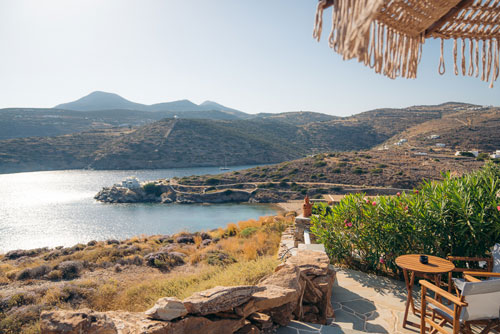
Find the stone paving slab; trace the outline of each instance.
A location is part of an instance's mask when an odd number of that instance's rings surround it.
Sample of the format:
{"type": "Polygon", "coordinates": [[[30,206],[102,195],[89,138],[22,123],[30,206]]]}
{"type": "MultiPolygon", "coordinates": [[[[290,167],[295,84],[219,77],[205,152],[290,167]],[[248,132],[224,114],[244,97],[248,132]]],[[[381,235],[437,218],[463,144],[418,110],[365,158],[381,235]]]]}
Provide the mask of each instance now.
{"type": "Polygon", "coordinates": [[[356,334],[363,333],[358,331],[349,329],[342,328],[334,324],[328,325],[322,325],[305,323],[296,321],[292,321],[288,326],[284,327],[278,329],[277,334],[344,334],[356,334]]]}
{"type": "MultiPolygon", "coordinates": [[[[335,268],[337,277],[332,293],[332,305],[335,311],[335,317],[329,325],[323,325],[311,324],[293,321],[288,326],[279,329],[277,334],[308,334],[315,333],[322,334],[353,333],[415,334],[420,332],[415,328],[402,329],[402,323],[407,295],[407,291],[404,282],[374,275],[371,275],[354,270],[335,268]]],[[[419,287],[415,287],[414,291],[415,307],[419,307],[419,287]]],[[[409,320],[419,324],[419,318],[410,313],[409,320]]]]}

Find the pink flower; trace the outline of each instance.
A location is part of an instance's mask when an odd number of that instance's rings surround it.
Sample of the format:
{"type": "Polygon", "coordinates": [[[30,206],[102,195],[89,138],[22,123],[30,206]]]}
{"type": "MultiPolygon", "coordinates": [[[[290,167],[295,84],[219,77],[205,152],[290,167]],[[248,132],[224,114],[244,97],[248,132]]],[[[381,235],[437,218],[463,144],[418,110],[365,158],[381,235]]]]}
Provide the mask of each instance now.
{"type": "Polygon", "coordinates": [[[405,208],[405,211],[408,211],[408,206],[405,206],[404,210],[405,208]]]}
{"type": "Polygon", "coordinates": [[[370,204],[370,199],[366,199],[366,203],[369,204],[370,204]]]}
{"type": "Polygon", "coordinates": [[[419,191],[417,190],[414,191],[415,194],[419,194],[419,191]]]}
{"type": "Polygon", "coordinates": [[[500,213],[500,204],[498,207],[497,205],[497,209],[500,213]]]}
{"type": "Polygon", "coordinates": [[[345,226],[348,227],[352,227],[353,224],[351,224],[353,223],[346,220],[345,221],[345,226]]]}
{"type": "Polygon", "coordinates": [[[372,204],[372,206],[376,206],[378,204],[374,201],[372,204]]]}
{"type": "Polygon", "coordinates": [[[401,194],[400,192],[396,192],[398,193],[396,194],[398,197],[402,195],[401,194]]]}
{"type": "Polygon", "coordinates": [[[381,264],[385,264],[385,260],[383,256],[381,256],[379,260],[379,261],[381,264]]]}

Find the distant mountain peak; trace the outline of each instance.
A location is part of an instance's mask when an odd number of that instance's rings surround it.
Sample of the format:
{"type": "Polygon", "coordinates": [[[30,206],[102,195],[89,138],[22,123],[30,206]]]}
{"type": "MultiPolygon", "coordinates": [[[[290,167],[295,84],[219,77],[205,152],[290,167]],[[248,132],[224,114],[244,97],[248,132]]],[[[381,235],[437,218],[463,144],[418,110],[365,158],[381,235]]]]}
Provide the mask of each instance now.
{"type": "Polygon", "coordinates": [[[213,101],[206,101],[198,105],[187,99],[183,99],[175,101],[147,105],[133,102],[126,99],[115,93],[100,91],[94,91],[89,94],[79,99],[72,102],[60,104],[53,108],[77,111],[89,111],[112,110],[130,110],[154,112],[163,111],[181,112],[192,112],[217,111],[232,115],[241,118],[246,118],[248,115],[238,110],[226,107],[213,101]]]}

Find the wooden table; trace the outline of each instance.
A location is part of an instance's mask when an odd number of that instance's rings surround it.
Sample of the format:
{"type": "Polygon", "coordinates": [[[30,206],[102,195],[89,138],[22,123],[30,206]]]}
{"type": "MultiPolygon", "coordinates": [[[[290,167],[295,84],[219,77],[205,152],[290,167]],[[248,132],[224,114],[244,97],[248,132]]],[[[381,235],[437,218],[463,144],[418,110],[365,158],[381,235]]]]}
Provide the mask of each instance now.
{"type": "Polygon", "coordinates": [[[428,263],[423,265],[420,261],[420,254],[411,254],[407,255],[399,256],[395,261],[398,266],[403,269],[403,272],[408,293],[403,322],[404,329],[408,325],[420,328],[420,325],[407,320],[409,308],[411,304],[413,314],[417,314],[418,311],[415,309],[412,292],[414,283],[415,275],[419,275],[425,278],[434,280],[435,283],[439,288],[441,280],[441,275],[452,271],[455,267],[451,261],[437,257],[428,255],[428,263]],[[408,271],[410,271],[410,275],[408,275],[408,271]]]}

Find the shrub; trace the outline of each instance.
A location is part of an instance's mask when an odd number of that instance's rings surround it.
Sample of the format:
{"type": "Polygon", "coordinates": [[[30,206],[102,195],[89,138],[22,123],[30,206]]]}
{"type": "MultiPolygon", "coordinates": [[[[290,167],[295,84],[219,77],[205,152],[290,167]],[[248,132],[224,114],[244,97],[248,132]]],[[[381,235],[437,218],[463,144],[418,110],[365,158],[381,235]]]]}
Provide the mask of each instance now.
{"type": "Polygon", "coordinates": [[[380,163],[375,166],[378,168],[385,168],[388,166],[385,164],[380,163]]]}
{"type": "Polygon", "coordinates": [[[384,171],[380,168],[376,168],[369,171],[373,174],[380,174],[384,171]]]}
{"type": "Polygon", "coordinates": [[[225,266],[229,264],[235,263],[237,262],[235,258],[224,252],[220,251],[208,251],[205,255],[205,260],[209,265],[218,266],[225,266]]]}
{"type": "Polygon", "coordinates": [[[314,167],[323,167],[327,165],[327,163],[325,161],[319,160],[314,163],[314,167]]]}
{"type": "Polygon", "coordinates": [[[151,182],[144,185],[143,188],[146,193],[147,194],[151,195],[160,196],[162,192],[161,187],[162,186],[156,185],[157,184],[151,182]]]}
{"type": "Polygon", "coordinates": [[[471,152],[467,152],[464,151],[460,152],[460,155],[466,157],[470,157],[474,158],[475,157],[473,153],[471,152]]]}
{"type": "Polygon", "coordinates": [[[483,153],[479,153],[479,154],[476,159],[476,160],[480,161],[489,160],[490,158],[488,154],[484,152],[483,153]]]}
{"type": "Polygon", "coordinates": [[[312,216],[313,225],[312,231],[325,246],[329,255],[336,261],[366,270],[396,270],[395,259],[399,255],[413,253],[424,253],[442,257],[450,255],[461,256],[485,256],[488,251],[500,238],[500,212],[498,208],[500,201],[496,196],[500,191],[500,168],[492,164],[488,164],[480,170],[461,177],[452,177],[449,173],[444,175],[444,180],[440,182],[426,182],[418,192],[404,193],[396,197],[383,196],[366,201],[363,194],[350,194],[330,210],[320,207],[314,209],[320,212],[318,217],[312,216]],[[386,262],[383,267],[380,262],[386,262]]]}
{"type": "Polygon", "coordinates": [[[18,280],[35,279],[40,278],[46,274],[50,271],[50,267],[46,265],[41,265],[36,267],[30,268],[26,268],[22,270],[17,273],[16,278],[18,280]]]}
{"type": "Polygon", "coordinates": [[[259,229],[255,227],[247,227],[240,231],[240,233],[239,233],[241,237],[247,238],[253,234],[259,229]]]}
{"type": "Polygon", "coordinates": [[[209,178],[205,180],[205,184],[208,185],[216,185],[220,183],[220,180],[216,178],[209,178]]]}
{"type": "Polygon", "coordinates": [[[62,278],[67,279],[72,279],[78,277],[81,270],[82,270],[83,266],[82,262],[80,261],[65,261],[60,263],[59,263],[56,268],[57,270],[61,271],[62,275],[62,278]]]}
{"type": "Polygon", "coordinates": [[[355,174],[361,174],[365,173],[365,169],[364,171],[361,167],[357,166],[353,168],[352,171],[355,174]]]}
{"type": "Polygon", "coordinates": [[[330,171],[333,173],[337,173],[335,174],[341,173],[341,169],[339,168],[335,168],[330,171]]]}

